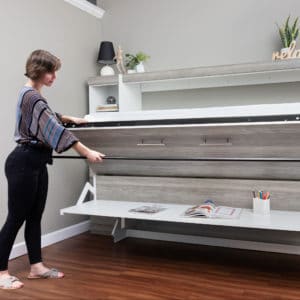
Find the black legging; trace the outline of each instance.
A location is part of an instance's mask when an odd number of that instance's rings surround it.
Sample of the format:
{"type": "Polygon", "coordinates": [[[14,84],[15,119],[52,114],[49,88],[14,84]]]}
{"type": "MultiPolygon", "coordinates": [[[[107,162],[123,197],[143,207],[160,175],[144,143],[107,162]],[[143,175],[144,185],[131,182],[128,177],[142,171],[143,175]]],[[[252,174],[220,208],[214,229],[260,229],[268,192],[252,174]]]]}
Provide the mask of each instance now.
{"type": "Polygon", "coordinates": [[[8,213],[6,221],[0,232],[0,271],[7,270],[9,257],[17,234],[24,221],[26,221],[25,228],[25,240],[29,258],[30,265],[42,261],[41,248],[41,220],[47,197],[48,181],[47,161],[52,154],[48,151],[38,149],[31,146],[22,145],[15,148],[8,156],[5,162],[5,173],[8,183],[8,213]]]}

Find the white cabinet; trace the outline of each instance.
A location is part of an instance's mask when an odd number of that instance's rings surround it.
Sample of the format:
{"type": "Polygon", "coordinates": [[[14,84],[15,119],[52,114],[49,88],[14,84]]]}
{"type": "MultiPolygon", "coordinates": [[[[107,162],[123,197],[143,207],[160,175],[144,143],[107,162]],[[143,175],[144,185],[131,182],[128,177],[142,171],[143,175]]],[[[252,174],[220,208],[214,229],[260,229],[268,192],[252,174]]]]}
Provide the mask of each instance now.
{"type": "MultiPolygon", "coordinates": [[[[89,113],[91,114],[97,112],[97,106],[107,104],[107,97],[112,96],[115,98],[118,105],[118,111],[123,112],[128,111],[132,111],[141,110],[141,92],[139,84],[133,85],[129,85],[125,84],[122,80],[122,74],[111,76],[90,78],[88,82],[89,88],[89,113]]],[[[107,113],[105,112],[99,112],[102,113],[107,113]]]]}
{"type": "MultiPolygon", "coordinates": [[[[116,98],[119,108],[118,112],[114,112],[114,120],[119,113],[141,111],[143,94],[149,92],[158,92],[186,90],[207,88],[226,87],[248,86],[253,85],[264,85],[277,83],[300,82],[300,59],[294,59],[285,61],[271,62],[262,62],[228,65],[201,67],[150,72],[129,74],[121,74],[110,76],[102,76],[90,77],[87,82],[89,87],[89,114],[95,114],[97,105],[104,105],[108,96],[113,96],[116,98]]],[[[100,112],[100,114],[106,114],[109,112],[100,112]]]]}

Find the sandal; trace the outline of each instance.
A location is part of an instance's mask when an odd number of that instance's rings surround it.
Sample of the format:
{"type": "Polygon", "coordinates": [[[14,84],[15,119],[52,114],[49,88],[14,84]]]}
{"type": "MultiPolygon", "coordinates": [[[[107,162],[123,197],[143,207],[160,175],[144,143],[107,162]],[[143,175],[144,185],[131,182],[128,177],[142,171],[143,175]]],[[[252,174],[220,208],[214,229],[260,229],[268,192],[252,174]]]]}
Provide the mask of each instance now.
{"type": "Polygon", "coordinates": [[[56,278],[63,278],[64,276],[64,275],[60,277],[61,276],[57,276],[60,271],[56,270],[58,269],[52,268],[50,270],[45,272],[45,273],[38,275],[28,275],[27,278],[30,279],[39,279],[56,278]]]}
{"type": "Polygon", "coordinates": [[[19,287],[15,287],[13,286],[13,282],[19,281],[20,282],[21,282],[17,277],[13,276],[8,276],[10,277],[3,278],[1,279],[0,277],[0,288],[3,289],[17,289],[23,287],[24,284],[22,283],[23,284],[19,287]]]}

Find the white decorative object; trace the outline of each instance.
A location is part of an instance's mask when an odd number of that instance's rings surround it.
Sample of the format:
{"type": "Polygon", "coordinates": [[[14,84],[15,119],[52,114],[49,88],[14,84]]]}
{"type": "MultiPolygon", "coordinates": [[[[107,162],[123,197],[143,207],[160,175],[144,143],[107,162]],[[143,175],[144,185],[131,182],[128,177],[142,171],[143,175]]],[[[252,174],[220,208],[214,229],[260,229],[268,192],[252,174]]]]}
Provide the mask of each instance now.
{"type": "Polygon", "coordinates": [[[123,74],[126,73],[126,70],[124,66],[123,57],[123,51],[120,45],[119,44],[117,51],[117,52],[114,58],[116,61],[116,65],[119,72],[119,73],[123,74]]]}
{"type": "Polygon", "coordinates": [[[108,65],[105,65],[105,66],[101,68],[100,73],[101,76],[110,76],[115,75],[114,69],[108,65]]]}
{"type": "Polygon", "coordinates": [[[272,56],[272,60],[280,60],[291,59],[300,58],[300,50],[298,49],[296,49],[296,42],[297,41],[293,40],[290,45],[290,46],[286,48],[282,48],[280,52],[273,52],[272,56]]]}

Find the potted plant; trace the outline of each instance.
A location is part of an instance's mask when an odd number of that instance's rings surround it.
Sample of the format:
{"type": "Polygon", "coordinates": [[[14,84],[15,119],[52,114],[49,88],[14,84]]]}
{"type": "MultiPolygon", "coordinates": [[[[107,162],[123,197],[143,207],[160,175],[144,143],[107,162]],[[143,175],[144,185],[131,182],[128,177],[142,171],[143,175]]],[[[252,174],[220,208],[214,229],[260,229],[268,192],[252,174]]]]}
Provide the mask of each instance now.
{"type": "Polygon", "coordinates": [[[151,57],[142,52],[139,52],[135,55],[127,53],[125,54],[126,62],[126,66],[128,69],[128,73],[137,72],[143,72],[145,71],[143,63],[151,57]]]}
{"type": "Polygon", "coordinates": [[[291,27],[289,23],[290,19],[290,15],[286,20],[283,26],[280,27],[277,23],[277,25],[280,37],[283,47],[281,50],[282,53],[284,53],[288,51],[290,44],[294,41],[296,41],[296,39],[298,36],[299,32],[298,21],[298,17],[295,19],[292,26],[291,27]]]}

